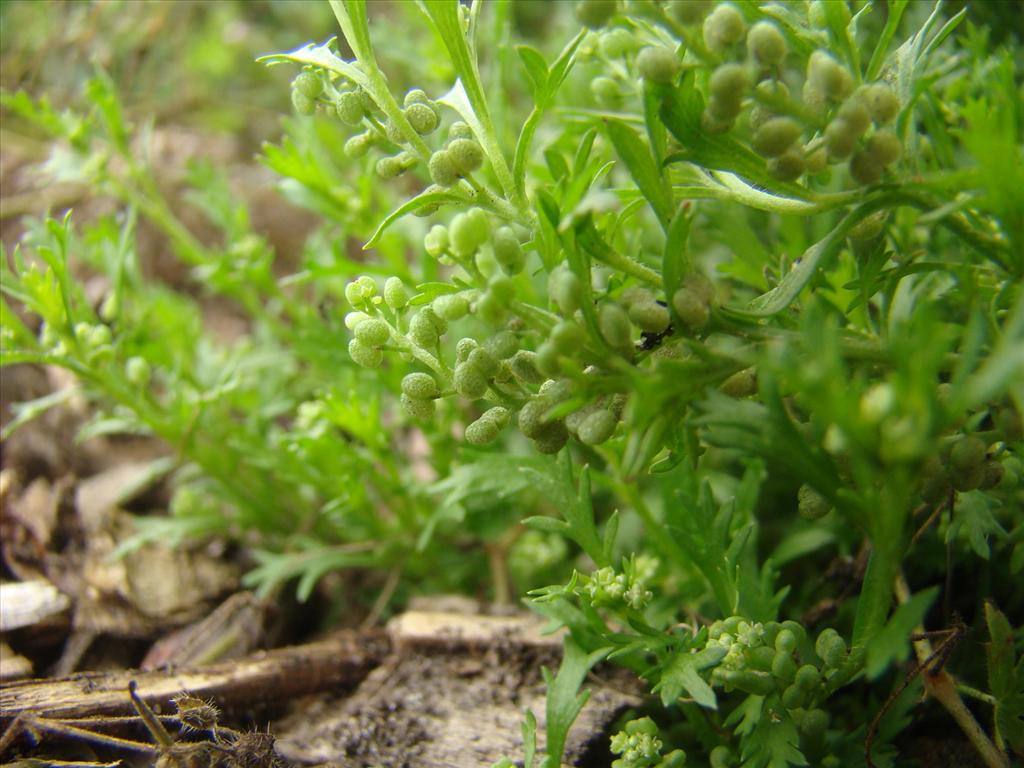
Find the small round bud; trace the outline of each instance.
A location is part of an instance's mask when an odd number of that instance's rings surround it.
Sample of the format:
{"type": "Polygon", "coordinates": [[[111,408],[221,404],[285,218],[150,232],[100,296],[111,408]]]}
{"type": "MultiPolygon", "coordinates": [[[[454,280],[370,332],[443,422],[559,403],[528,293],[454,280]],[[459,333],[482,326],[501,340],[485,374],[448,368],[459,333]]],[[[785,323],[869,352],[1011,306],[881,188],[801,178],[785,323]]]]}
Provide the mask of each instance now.
{"type": "Polygon", "coordinates": [[[493,335],[486,340],[483,347],[497,360],[503,360],[512,357],[517,351],[519,342],[515,334],[510,331],[502,331],[493,335]]]}
{"type": "Polygon", "coordinates": [[[378,175],[384,179],[391,179],[395,178],[404,172],[405,168],[398,156],[387,156],[379,159],[375,165],[375,169],[378,175]]]}
{"type": "Polygon", "coordinates": [[[510,275],[518,274],[523,268],[525,264],[525,258],[519,241],[511,227],[502,225],[494,234],[492,245],[495,259],[504,271],[510,275]]]}
{"type": "Polygon", "coordinates": [[[801,125],[790,117],[777,117],[768,120],[755,131],[751,143],[754,150],[764,157],[773,158],[783,154],[799,137],[802,131],[801,125]]]}
{"type": "Polygon", "coordinates": [[[390,309],[397,311],[402,309],[407,305],[409,297],[408,293],[403,283],[400,278],[392,276],[387,279],[384,284],[383,295],[385,302],[390,309]]]}
{"type": "Polygon", "coordinates": [[[472,129],[467,123],[461,121],[457,121],[452,123],[448,130],[448,138],[449,142],[459,139],[474,139],[474,135],[472,129]]]}
{"type": "Polygon", "coordinates": [[[366,346],[357,339],[352,339],[348,345],[348,352],[353,361],[362,366],[369,368],[376,368],[381,365],[383,358],[383,353],[379,348],[366,346]]]}
{"type": "Polygon", "coordinates": [[[481,209],[473,209],[469,212],[457,214],[451,222],[449,230],[449,237],[452,250],[457,256],[471,256],[481,244],[487,241],[490,234],[487,216],[481,209]]]}
{"type": "Polygon", "coordinates": [[[407,375],[402,379],[401,386],[402,392],[409,397],[422,400],[436,398],[439,394],[439,390],[435,379],[429,374],[422,372],[415,372],[407,375]]]}
{"type": "Polygon", "coordinates": [[[986,458],[987,446],[981,439],[972,435],[960,438],[953,446],[950,452],[949,461],[952,468],[960,470],[972,469],[983,464],[986,458]]]}
{"type": "Polygon", "coordinates": [[[711,0],[670,0],[666,9],[669,15],[682,25],[690,25],[698,23],[705,17],[712,6],[711,0]]]}
{"type": "Polygon", "coordinates": [[[794,680],[797,668],[796,663],[790,653],[776,652],[773,658],[771,668],[771,674],[778,680],[785,683],[790,683],[794,680]]]}
{"type": "Polygon", "coordinates": [[[631,328],[628,315],[618,304],[611,302],[606,302],[599,307],[598,318],[598,326],[602,336],[608,345],[617,351],[624,352],[632,349],[631,328]]]}
{"type": "Polygon", "coordinates": [[[438,126],[438,118],[435,112],[429,105],[421,103],[415,103],[406,107],[404,111],[404,115],[412,127],[420,135],[426,135],[434,131],[438,126]]]}
{"type": "Polygon", "coordinates": [[[520,431],[525,437],[533,439],[542,433],[547,424],[543,419],[544,414],[552,407],[549,402],[544,399],[538,398],[529,401],[522,406],[517,417],[517,423],[520,431]]]}
{"type": "Polygon", "coordinates": [[[546,425],[537,436],[533,438],[533,445],[538,452],[545,454],[555,454],[563,448],[568,440],[568,431],[563,421],[555,421],[546,425]]]}
{"type": "Polygon", "coordinates": [[[707,301],[690,287],[682,287],[673,294],[672,303],[676,313],[686,328],[696,331],[702,329],[710,319],[710,309],[707,301]]]}
{"type": "Polygon", "coordinates": [[[843,159],[849,157],[856,147],[859,137],[855,130],[841,118],[837,118],[830,122],[825,131],[825,146],[830,157],[836,159],[843,159]]]}
{"type": "Polygon", "coordinates": [[[472,351],[478,347],[478,343],[472,338],[466,337],[459,340],[456,345],[456,361],[458,364],[467,360],[472,351]]]}
{"type": "Polygon", "coordinates": [[[511,359],[510,365],[513,375],[519,380],[528,384],[535,384],[541,381],[542,377],[538,369],[536,353],[528,350],[519,350],[511,359]]]}
{"type": "Polygon", "coordinates": [[[781,181],[794,181],[804,173],[806,166],[804,158],[801,152],[791,148],[779,156],[769,160],[767,167],[769,174],[781,181]]]}
{"type": "Polygon", "coordinates": [[[757,392],[757,376],[755,368],[748,368],[737,372],[729,377],[719,386],[719,390],[723,393],[731,397],[740,398],[751,396],[757,392]]]}
{"type": "Polygon", "coordinates": [[[407,108],[414,104],[422,104],[429,105],[431,101],[427,94],[421,89],[410,89],[403,98],[403,106],[407,108]]]}
{"type": "Polygon", "coordinates": [[[323,84],[320,78],[312,72],[305,71],[296,76],[292,83],[292,87],[310,100],[315,100],[320,96],[323,90],[323,84]]]}
{"type": "Polygon", "coordinates": [[[576,6],[576,15],[580,22],[589,28],[596,29],[605,26],[609,20],[618,10],[617,0],[579,0],[576,6]]]}
{"type": "Polygon", "coordinates": [[[797,643],[797,639],[793,631],[787,628],[780,629],[775,639],[774,646],[779,653],[790,654],[796,649],[797,643]]]}
{"type": "Polygon", "coordinates": [[[875,163],[885,167],[897,161],[902,153],[902,146],[898,137],[892,130],[882,129],[876,131],[869,139],[865,148],[866,152],[870,153],[875,163]]]}
{"type": "Polygon", "coordinates": [[[866,132],[871,123],[871,117],[868,109],[858,94],[854,94],[842,104],[837,113],[837,118],[845,122],[847,128],[859,138],[866,132]]]}
{"type": "Polygon", "coordinates": [[[676,55],[671,49],[661,46],[649,46],[641,50],[636,59],[637,69],[642,78],[651,82],[664,83],[670,83],[674,80],[680,69],[680,64],[676,55]]]}
{"type": "Polygon", "coordinates": [[[484,321],[493,326],[498,326],[504,322],[507,316],[507,308],[505,303],[492,291],[488,290],[478,299],[474,307],[475,313],[484,321]]]}
{"type": "Polygon", "coordinates": [[[578,427],[577,432],[580,441],[587,445],[598,445],[609,439],[614,432],[619,419],[613,411],[606,409],[600,409],[588,415],[578,427]]]}
{"type": "Polygon", "coordinates": [[[374,142],[374,137],[370,132],[353,135],[345,143],[343,149],[344,153],[349,157],[355,159],[365,156],[374,142]]]}
{"type": "Polygon", "coordinates": [[[390,331],[388,325],[382,320],[375,318],[370,318],[360,323],[355,327],[354,332],[355,338],[362,344],[368,347],[379,347],[386,343],[390,337],[390,331]]]}
{"type": "Polygon", "coordinates": [[[448,321],[457,321],[469,313],[469,302],[465,297],[459,294],[446,294],[437,297],[431,305],[435,313],[440,317],[448,321]]]}
{"type": "Polygon", "coordinates": [[[436,407],[434,399],[419,399],[410,397],[404,393],[400,396],[400,404],[404,412],[415,419],[424,420],[431,418],[435,414],[436,407]]]}
{"type": "Polygon", "coordinates": [[[125,368],[125,375],[128,381],[133,385],[137,387],[144,387],[149,383],[152,371],[148,362],[143,357],[133,356],[126,361],[125,368]]]}
{"type": "Polygon", "coordinates": [[[483,151],[479,144],[473,139],[463,139],[459,138],[450,142],[447,147],[447,151],[455,168],[460,175],[465,176],[479,169],[483,162],[483,151]]]}
{"type": "Polygon", "coordinates": [[[787,53],[787,46],[785,38],[774,23],[767,21],[761,21],[752,26],[747,37],[748,50],[752,58],[764,66],[775,66],[781,64],[787,53]]]}
{"type": "Polygon", "coordinates": [[[453,377],[453,385],[458,393],[470,399],[477,399],[484,396],[488,386],[486,377],[480,369],[466,361],[456,366],[453,377]]]}
{"type": "Polygon", "coordinates": [[[853,90],[853,80],[848,70],[839,63],[827,51],[820,50],[813,52],[808,62],[808,79],[827,97],[834,101],[840,101],[848,96],[853,90]]]}
{"type": "Polygon", "coordinates": [[[428,170],[432,181],[442,187],[449,187],[455,184],[459,180],[460,176],[451,157],[450,153],[446,150],[438,150],[431,155],[428,165],[428,170]]]}
{"type": "Polygon", "coordinates": [[[821,678],[818,668],[810,664],[805,664],[798,669],[794,680],[794,685],[805,692],[809,692],[816,688],[820,682],[821,678]]]}
{"type": "Polygon", "coordinates": [[[553,327],[550,337],[550,341],[558,351],[564,354],[569,354],[578,350],[584,341],[584,333],[582,329],[578,324],[571,320],[564,320],[553,327]]]}
{"type": "Polygon", "coordinates": [[[497,372],[498,364],[492,355],[483,347],[477,347],[470,352],[465,362],[479,370],[483,376],[490,378],[497,372]]]}
{"type": "Polygon", "coordinates": [[[541,344],[536,351],[535,364],[538,371],[544,375],[552,377],[560,375],[561,371],[560,365],[561,353],[558,348],[552,341],[548,340],[541,344]]]}
{"type": "Polygon", "coordinates": [[[670,324],[670,317],[668,309],[655,301],[633,303],[629,308],[628,314],[631,321],[645,332],[658,334],[664,332],[670,324]]]}
{"type": "Polygon", "coordinates": [[[706,45],[713,51],[719,52],[727,46],[740,42],[746,32],[746,24],[741,13],[730,3],[720,3],[704,21],[703,30],[706,45]]]}
{"type": "Polygon", "coordinates": [[[292,90],[291,95],[292,104],[297,114],[305,116],[313,115],[316,111],[317,104],[315,100],[311,99],[298,90],[292,90]]]}
{"type": "Polygon", "coordinates": [[[835,668],[842,662],[846,655],[846,643],[836,630],[832,628],[826,628],[819,635],[815,644],[815,650],[817,654],[823,661],[827,667],[835,668]]]}
{"type": "Polygon", "coordinates": [[[509,419],[509,412],[506,408],[498,406],[485,411],[478,419],[467,426],[465,433],[466,441],[476,445],[485,445],[493,441],[507,424],[509,419]]]}
{"type": "Polygon", "coordinates": [[[590,90],[599,104],[606,107],[616,107],[622,102],[622,93],[616,80],[606,76],[599,76],[590,81],[590,90]]]}
{"type": "Polygon", "coordinates": [[[367,314],[360,311],[354,311],[346,314],[344,318],[345,327],[353,331],[357,325],[371,317],[367,314]]]}
{"type": "Polygon", "coordinates": [[[883,83],[875,83],[866,87],[864,95],[864,101],[871,115],[872,120],[879,125],[885,125],[892,121],[900,111],[900,103],[898,97],[889,86],[883,83]]]}
{"type": "Polygon", "coordinates": [[[550,296],[564,316],[570,316],[579,308],[582,297],[582,286],[578,277],[569,269],[561,267],[551,273],[548,283],[548,292],[550,296]]]}
{"type": "Polygon", "coordinates": [[[749,79],[746,69],[737,63],[727,63],[716,67],[709,80],[709,89],[712,99],[716,100],[723,105],[739,104],[744,96],[749,85],[749,79]]]}
{"type": "Polygon", "coordinates": [[[800,486],[798,493],[798,512],[803,519],[814,520],[819,519],[828,513],[832,507],[828,500],[809,485],[805,484],[800,486]]]}
{"type": "Polygon", "coordinates": [[[449,246],[449,233],[447,228],[439,224],[433,226],[424,237],[424,247],[428,254],[435,258],[439,257],[446,252],[449,246]]]}
{"type": "Polygon", "coordinates": [[[422,310],[411,319],[409,330],[409,337],[416,346],[422,349],[429,350],[437,346],[439,338],[438,330],[431,318],[432,312],[429,316],[424,309],[422,310]]]}
{"type": "Polygon", "coordinates": [[[601,36],[600,43],[600,49],[603,55],[611,59],[622,58],[636,48],[637,42],[633,34],[627,29],[621,27],[617,27],[606,32],[601,36]]]}
{"type": "Polygon", "coordinates": [[[352,125],[359,125],[362,121],[365,115],[363,102],[358,93],[349,91],[341,93],[338,97],[335,103],[335,110],[338,117],[347,124],[352,125]]]}
{"type": "Polygon", "coordinates": [[[861,149],[856,152],[849,162],[849,170],[852,178],[858,183],[864,185],[876,184],[881,178],[884,168],[867,150],[861,149]]]}

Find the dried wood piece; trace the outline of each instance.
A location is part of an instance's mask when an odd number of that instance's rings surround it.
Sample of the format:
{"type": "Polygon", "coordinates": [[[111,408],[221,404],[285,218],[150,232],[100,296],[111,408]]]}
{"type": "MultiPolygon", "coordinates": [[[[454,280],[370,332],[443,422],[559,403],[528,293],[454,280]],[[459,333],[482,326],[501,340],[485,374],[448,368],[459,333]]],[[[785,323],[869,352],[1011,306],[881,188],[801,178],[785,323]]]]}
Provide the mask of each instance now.
{"type": "Polygon", "coordinates": [[[211,699],[224,709],[257,707],[262,704],[280,704],[289,698],[356,684],[385,657],[390,647],[389,640],[380,632],[348,632],[320,642],[254,654],[245,658],[194,669],[144,671],[134,670],[78,674],[64,679],[19,681],[0,688],[0,722],[7,723],[22,712],[52,717],[75,718],[103,715],[132,714],[132,707],[126,694],[130,681],[135,680],[141,697],[155,707],[162,707],[174,696],[184,691],[198,697],[211,699]]]}

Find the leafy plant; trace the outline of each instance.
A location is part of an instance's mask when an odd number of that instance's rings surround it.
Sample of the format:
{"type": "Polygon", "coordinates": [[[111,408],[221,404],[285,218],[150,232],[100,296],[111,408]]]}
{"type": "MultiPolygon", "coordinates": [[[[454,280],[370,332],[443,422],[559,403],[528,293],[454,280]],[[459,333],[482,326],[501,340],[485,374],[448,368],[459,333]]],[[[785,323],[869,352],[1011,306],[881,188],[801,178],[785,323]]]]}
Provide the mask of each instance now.
{"type": "MultiPolygon", "coordinates": [[[[991,46],[986,30],[938,5],[594,0],[551,5],[551,38],[507,46],[529,11],[521,4],[423,0],[378,17],[362,0],[330,0],[343,36],[262,59],[295,71],[285,138],[262,153],[289,198],[327,218],[293,275],[276,277],[268,248],[213,175],[196,171],[197,195],[225,236],[222,247],[200,245],[174,216],[134,152],[110,79],[92,80],[92,115],[61,113],[23,94],[5,95],[5,107],[62,140],[49,171],[91,179],[126,205],[125,217],[77,232],[67,220],[37,225],[5,270],[4,361],[62,364],[107,411],[85,432],[148,431],[173,446],[181,460],[172,520],[140,520],[140,535],[230,535],[260,548],[249,581],[267,590],[296,577],[303,597],[333,568],[385,569],[392,589],[473,589],[486,580],[498,598],[529,588],[531,607],[569,630],[562,670],[549,676],[546,754],[537,753],[533,715],[524,722],[526,764],[558,766],[587,670],[604,659],[644,678],[660,707],[630,720],[610,743],[621,765],[894,765],[918,684],[942,704],[991,767],[1022,755],[1019,650],[1022,595],[1010,585],[1024,566],[1024,492],[1020,488],[1024,383],[1024,191],[1020,86],[1013,50],[991,46]],[[195,301],[140,279],[132,230],[139,215],[161,226],[204,290],[236,303],[250,319],[246,338],[227,347],[206,340],[195,301]],[[69,254],[79,250],[111,278],[112,293],[97,313],[70,273],[69,254]],[[953,654],[955,612],[990,638],[986,668],[953,654]],[[380,55],[382,40],[400,28],[409,50],[380,55]],[[984,728],[962,701],[967,695],[992,711],[984,728]],[[926,646],[925,625],[948,630],[938,651],[926,646]],[[535,562],[549,584],[539,584],[516,562],[535,562]],[[839,588],[818,580],[824,570],[847,573],[839,588]],[[912,648],[920,663],[900,673],[912,648]]],[[[54,398],[21,408],[25,419],[56,402],[54,398]]]]}

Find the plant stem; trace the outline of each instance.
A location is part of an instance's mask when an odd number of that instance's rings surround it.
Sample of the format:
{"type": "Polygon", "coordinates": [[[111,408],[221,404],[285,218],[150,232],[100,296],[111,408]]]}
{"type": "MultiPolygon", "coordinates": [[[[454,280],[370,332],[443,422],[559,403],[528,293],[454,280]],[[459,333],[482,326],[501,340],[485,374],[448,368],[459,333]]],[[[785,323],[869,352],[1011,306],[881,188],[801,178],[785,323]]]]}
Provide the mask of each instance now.
{"type": "MultiPolygon", "coordinates": [[[[913,641],[916,656],[923,667],[921,676],[924,684],[925,691],[936,699],[949,713],[957,723],[971,742],[989,768],[1009,768],[1009,763],[1005,754],[995,746],[963,701],[958,691],[955,679],[942,667],[934,672],[926,666],[933,655],[933,648],[926,636],[913,641]]],[[[910,599],[910,589],[901,571],[896,578],[895,593],[900,604],[906,604],[910,599]]],[[[924,635],[924,628],[919,626],[914,630],[917,634],[924,635]]]]}

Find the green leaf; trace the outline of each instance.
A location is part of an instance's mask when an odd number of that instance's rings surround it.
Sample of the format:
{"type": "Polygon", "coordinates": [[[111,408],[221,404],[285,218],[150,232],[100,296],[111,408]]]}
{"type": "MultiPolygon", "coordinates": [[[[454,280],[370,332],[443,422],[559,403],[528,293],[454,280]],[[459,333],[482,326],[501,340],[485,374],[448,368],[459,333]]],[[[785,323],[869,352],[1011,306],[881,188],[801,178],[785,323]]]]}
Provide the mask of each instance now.
{"type": "MultiPolygon", "coordinates": [[[[79,388],[75,386],[67,386],[41,397],[29,401],[12,404],[10,408],[14,416],[3,428],[0,432],[0,439],[6,440],[16,431],[26,424],[42,415],[52,408],[66,402],[79,392],[79,388]]],[[[4,350],[4,357],[7,357],[7,350],[4,350]]]]}
{"type": "Polygon", "coordinates": [[[888,668],[891,663],[904,660],[910,652],[910,637],[916,627],[922,624],[925,615],[938,594],[938,587],[931,587],[911,597],[909,601],[899,606],[883,629],[876,634],[867,644],[866,668],[865,672],[869,679],[875,679],[888,668]]]}
{"type": "Polygon", "coordinates": [[[985,601],[985,615],[991,642],[986,644],[986,652],[988,671],[988,683],[990,692],[998,700],[1004,699],[1016,693],[1015,655],[1013,630],[1005,615],[999,611],[992,601],[985,601]]]}
{"type": "Polygon", "coordinates": [[[1006,532],[993,515],[991,507],[998,502],[982,491],[959,492],[956,501],[953,521],[947,532],[947,541],[954,541],[961,529],[965,531],[972,549],[980,557],[988,561],[990,555],[989,537],[993,535],[1006,536],[1006,532]]]}
{"type": "Polygon", "coordinates": [[[531,81],[534,100],[538,103],[546,101],[546,88],[548,72],[546,63],[542,55],[533,47],[526,45],[517,45],[516,49],[522,63],[531,81]]]}
{"type": "Polygon", "coordinates": [[[796,726],[788,712],[780,706],[766,703],[767,712],[762,711],[751,734],[742,741],[743,768],[786,768],[790,766],[806,766],[808,762],[798,747],[800,741],[796,726]]]}
{"type": "Polygon", "coordinates": [[[543,671],[547,685],[546,720],[546,756],[542,765],[554,768],[560,766],[565,744],[570,728],[589,697],[589,691],[579,692],[580,686],[591,668],[609,654],[613,647],[604,647],[587,654],[570,634],[565,636],[563,650],[563,657],[558,673],[553,677],[545,667],[543,671]]]}
{"type": "Polygon", "coordinates": [[[375,246],[388,227],[399,219],[409,214],[426,207],[440,204],[465,202],[465,197],[454,192],[433,190],[423,192],[404,203],[385,217],[368,241],[364,245],[362,249],[366,250],[375,246]]]}
{"type": "Polygon", "coordinates": [[[708,709],[717,709],[717,702],[715,693],[699,672],[717,665],[728,651],[724,646],[714,645],[699,651],[685,649],[679,650],[663,665],[660,680],[651,692],[659,693],[663,706],[667,707],[676,702],[684,691],[699,705],[708,709]]]}
{"type": "Polygon", "coordinates": [[[606,127],[608,134],[618,154],[626,165],[639,189],[653,208],[663,228],[667,229],[672,213],[672,194],[655,162],[650,150],[631,128],[618,120],[607,120],[606,127]]]}

